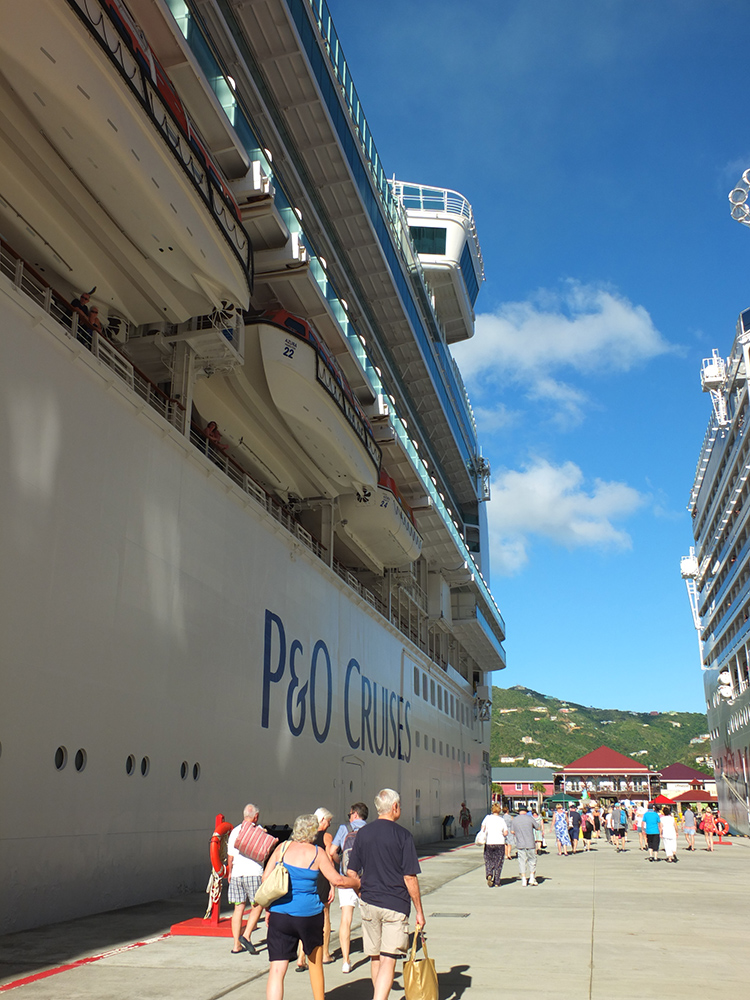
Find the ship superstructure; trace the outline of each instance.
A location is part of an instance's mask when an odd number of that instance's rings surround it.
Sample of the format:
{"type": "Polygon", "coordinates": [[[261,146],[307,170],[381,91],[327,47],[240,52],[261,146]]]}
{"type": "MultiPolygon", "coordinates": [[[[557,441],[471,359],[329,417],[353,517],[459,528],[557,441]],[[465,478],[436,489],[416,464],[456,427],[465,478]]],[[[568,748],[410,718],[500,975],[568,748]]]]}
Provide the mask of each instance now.
{"type": "Polygon", "coordinates": [[[747,434],[748,410],[747,374],[750,369],[750,309],[738,317],[735,337],[729,357],[722,357],[716,349],[701,367],[701,389],[711,397],[712,411],[699,460],[688,507],[692,517],[695,546],[681,562],[681,573],[687,587],[693,618],[698,635],[710,735],[710,755],[705,762],[714,766],[721,813],[736,830],[750,835],[750,679],[749,666],[750,634],[750,439],[747,434]]]}
{"type": "Polygon", "coordinates": [[[438,838],[443,818],[463,800],[478,811],[489,801],[490,672],[505,666],[503,619],[488,586],[487,521],[490,470],[480,451],[471,406],[448,345],[469,336],[484,268],[471,207],[457,192],[387,180],[327,8],[320,0],[28,0],[1,0],[0,328],[5,346],[0,389],[6,409],[3,545],[5,675],[0,721],[2,925],[6,930],[148,899],[205,882],[205,843],[213,816],[256,801],[266,822],[284,822],[324,804],[343,817],[349,804],[391,784],[402,793],[404,821],[421,841],[438,838]],[[16,845],[28,830],[35,839],[32,887],[16,845]]]}

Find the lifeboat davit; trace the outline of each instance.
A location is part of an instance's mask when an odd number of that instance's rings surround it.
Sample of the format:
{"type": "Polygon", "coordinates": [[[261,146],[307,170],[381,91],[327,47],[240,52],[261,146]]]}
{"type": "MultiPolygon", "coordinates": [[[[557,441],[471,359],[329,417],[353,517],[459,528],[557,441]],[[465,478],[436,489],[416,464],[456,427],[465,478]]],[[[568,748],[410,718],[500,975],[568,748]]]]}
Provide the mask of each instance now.
{"type": "Polygon", "coordinates": [[[417,529],[413,513],[402,497],[395,482],[385,471],[381,470],[377,487],[369,493],[339,497],[340,525],[342,531],[378,565],[384,568],[395,568],[416,560],[421,553],[422,539],[417,529]]]}
{"type": "Polygon", "coordinates": [[[355,491],[363,494],[377,489],[381,454],[366,416],[334,358],[321,338],[306,321],[281,310],[266,314],[255,325],[257,330],[266,380],[273,402],[299,444],[328,479],[338,487],[337,492],[355,491]]]}

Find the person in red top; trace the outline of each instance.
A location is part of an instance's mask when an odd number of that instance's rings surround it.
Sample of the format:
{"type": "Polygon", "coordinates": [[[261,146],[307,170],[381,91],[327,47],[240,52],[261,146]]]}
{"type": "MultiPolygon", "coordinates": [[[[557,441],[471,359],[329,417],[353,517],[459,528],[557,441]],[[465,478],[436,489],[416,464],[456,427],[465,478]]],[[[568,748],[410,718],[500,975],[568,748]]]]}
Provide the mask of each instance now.
{"type": "Polygon", "coordinates": [[[707,851],[714,852],[713,841],[713,837],[717,830],[716,820],[713,813],[710,809],[706,809],[703,814],[702,821],[702,829],[706,839],[707,851]]]}

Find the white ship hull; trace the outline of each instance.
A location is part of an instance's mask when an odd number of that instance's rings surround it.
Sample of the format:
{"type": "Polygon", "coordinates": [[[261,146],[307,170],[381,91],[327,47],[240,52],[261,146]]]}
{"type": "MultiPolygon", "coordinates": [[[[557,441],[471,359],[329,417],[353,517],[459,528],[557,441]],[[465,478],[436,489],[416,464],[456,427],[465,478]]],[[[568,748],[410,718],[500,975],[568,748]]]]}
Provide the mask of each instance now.
{"type": "Polygon", "coordinates": [[[12,665],[0,699],[2,831],[3,929],[45,921],[118,906],[204,884],[208,869],[208,840],[216,812],[238,818],[246,801],[256,801],[266,822],[284,823],[323,804],[342,818],[350,801],[371,799],[381,786],[395,786],[402,794],[405,824],[421,842],[440,837],[440,821],[467,797],[477,811],[482,748],[466,681],[439,668],[248,496],[231,486],[213,465],[46,316],[2,279],[0,395],[6,406],[2,450],[2,631],[5,662],[12,665]],[[415,670],[439,685],[456,707],[439,712],[414,691],[415,670]],[[55,754],[64,747],[68,763],[57,771],[55,754]],[[77,751],[85,752],[85,768],[76,770],[77,751]]]}

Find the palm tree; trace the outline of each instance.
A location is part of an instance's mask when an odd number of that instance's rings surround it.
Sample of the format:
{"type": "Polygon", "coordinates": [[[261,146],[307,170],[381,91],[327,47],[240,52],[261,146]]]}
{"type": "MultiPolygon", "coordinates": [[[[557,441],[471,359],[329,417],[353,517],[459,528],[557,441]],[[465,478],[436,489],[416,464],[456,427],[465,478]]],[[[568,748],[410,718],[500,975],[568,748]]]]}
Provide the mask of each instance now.
{"type": "Polygon", "coordinates": [[[536,793],[537,797],[538,808],[538,812],[541,816],[542,812],[542,797],[546,790],[545,785],[540,782],[536,782],[531,785],[531,790],[536,793]]]}

